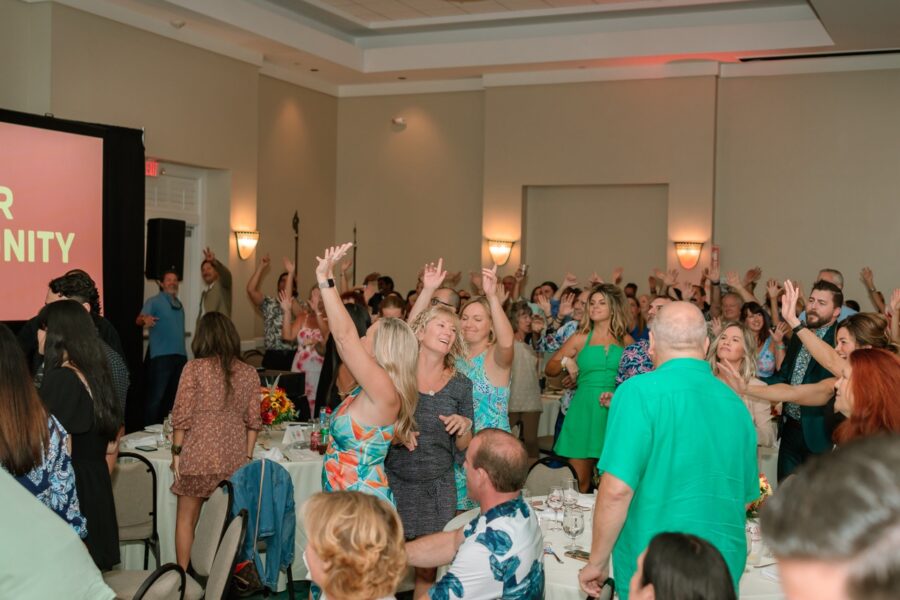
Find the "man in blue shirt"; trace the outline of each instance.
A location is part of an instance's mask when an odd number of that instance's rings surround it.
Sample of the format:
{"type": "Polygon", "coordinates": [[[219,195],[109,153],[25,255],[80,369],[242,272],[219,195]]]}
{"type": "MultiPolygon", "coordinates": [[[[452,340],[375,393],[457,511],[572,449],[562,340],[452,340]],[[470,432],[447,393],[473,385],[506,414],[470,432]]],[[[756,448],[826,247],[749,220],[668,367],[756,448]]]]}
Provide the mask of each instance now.
{"type": "Polygon", "coordinates": [[[160,292],[147,300],[136,320],[138,325],[149,329],[149,345],[147,367],[147,394],[145,408],[145,425],[161,423],[172,409],[181,372],[187,360],[185,345],[185,313],[181,302],[177,297],[179,286],[179,275],[173,271],[166,271],[159,282],[160,292]]]}

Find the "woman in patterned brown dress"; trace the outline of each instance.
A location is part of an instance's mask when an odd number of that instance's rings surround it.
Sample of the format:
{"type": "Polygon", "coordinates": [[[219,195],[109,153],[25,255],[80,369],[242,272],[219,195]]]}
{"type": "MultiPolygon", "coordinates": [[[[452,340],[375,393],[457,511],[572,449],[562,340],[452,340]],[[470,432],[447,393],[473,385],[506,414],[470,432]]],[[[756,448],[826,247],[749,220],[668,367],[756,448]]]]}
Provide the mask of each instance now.
{"type": "Polygon", "coordinates": [[[176,478],[170,490],[178,496],[175,534],[176,556],[179,565],[187,569],[196,525],[202,504],[216,488],[220,481],[228,478],[250,459],[261,424],[260,411],[260,383],[255,369],[241,360],[239,336],[231,320],[221,313],[214,312],[205,314],[200,321],[192,347],[195,358],[186,364],[181,376],[173,410],[173,470],[176,478]]]}

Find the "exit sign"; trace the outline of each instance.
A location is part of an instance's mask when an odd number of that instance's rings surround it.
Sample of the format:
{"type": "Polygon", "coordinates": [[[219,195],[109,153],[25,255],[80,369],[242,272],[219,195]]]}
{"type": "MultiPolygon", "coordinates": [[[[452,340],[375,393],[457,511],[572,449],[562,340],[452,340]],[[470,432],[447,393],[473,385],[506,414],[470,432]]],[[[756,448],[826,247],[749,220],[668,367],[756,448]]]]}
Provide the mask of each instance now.
{"type": "Polygon", "coordinates": [[[145,176],[154,177],[159,176],[159,163],[155,160],[151,159],[145,161],[145,176]]]}

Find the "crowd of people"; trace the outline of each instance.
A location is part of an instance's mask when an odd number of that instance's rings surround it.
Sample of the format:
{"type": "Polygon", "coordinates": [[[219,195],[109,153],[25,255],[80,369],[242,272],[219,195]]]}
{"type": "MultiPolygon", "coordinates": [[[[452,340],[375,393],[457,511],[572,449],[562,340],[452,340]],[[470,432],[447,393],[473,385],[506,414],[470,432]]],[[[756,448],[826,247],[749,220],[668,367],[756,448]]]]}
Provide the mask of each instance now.
{"type": "MultiPolygon", "coordinates": [[[[272,261],[262,256],[245,290],[264,320],[264,368],[303,373],[310,413],[332,410],[319,494],[303,509],[309,540],[305,555],[315,592],[330,598],[391,598],[407,565],[416,568],[414,598],[543,598],[543,540],[535,512],[521,494],[530,467],[539,457],[537,434],[543,388],[563,391],[553,454],[573,467],[581,493],[597,489],[590,556],[577,580],[587,594],[599,595],[614,564],[621,599],[734,598],[746,562],[745,507],[759,497],[760,449],[777,447],[779,489],[762,511],[763,533],[783,567],[784,588],[789,598],[889,598],[900,588],[898,435],[900,431],[900,289],[885,300],[868,268],[861,272],[873,310],[862,312],[843,297],[843,275],[832,268],[819,272],[807,298],[795,281],[768,281],[756,296],[761,269],[721,276],[717,265],[703,270],[700,282],[679,281],[683,273],[653,270],[645,294],[617,268],[607,283],[594,273],[582,286],[573,274],[535,286],[526,297],[526,268],[500,279],[496,267],[472,273],[464,286],[461,273],[447,273],[441,260],[424,265],[415,290],[404,296],[393,290],[393,279],[374,272],[354,288],[347,244],[325,249],[315,269],[316,284],[300,299],[295,265],[286,259],[273,297],[259,291],[272,261]],[[831,595],[812,596],[804,582],[830,561],[847,567],[827,575],[836,585],[831,595]],[[834,519],[803,508],[846,496],[834,519]],[[459,530],[443,531],[456,514],[476,507],[479,514],[459,530]],[[869,516],[867,532],[855,527],[854,500],[869,516]],[[436,568],[451,565],[439,579],[436,568]]],[[[45,306],[15,334],[0,324],[0,463],[24,488],[69,524],[101,571],[120,562],[112,483],[130,378],[116,330],[101,315],[96,287],[88,274],[75,269],[50,282],[45,306]]],[[[144,420],[155,425],[171,413],[177,562],[186,569],[200,508],[221,481],[252,459],[260,420],[259,377],[242,358],[239,336],[231,320],[232,276],[207,248],[201,272],[205,287],[188,361],[177,272],[162,273],[158,294],[145,302],[134,323],[149,332],[144,420]]]]}

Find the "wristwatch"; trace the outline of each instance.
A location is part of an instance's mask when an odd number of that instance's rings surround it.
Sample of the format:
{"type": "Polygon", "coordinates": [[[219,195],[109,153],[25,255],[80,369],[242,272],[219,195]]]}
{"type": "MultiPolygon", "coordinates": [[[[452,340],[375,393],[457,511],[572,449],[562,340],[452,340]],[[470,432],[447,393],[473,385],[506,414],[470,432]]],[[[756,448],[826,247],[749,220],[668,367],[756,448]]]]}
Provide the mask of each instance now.
{"type": "Polygon", "coordinates": [[[792,328],[792,333],[796,334],[801,330],[805,328],[806,328],[806,324],[804,322],[800,322],[798,325],[792,328]]]}
{"type": "Polygon", "coordinates": [[[182,445],[173,444],[171,447],[171,453],[176,456],[181,454],[183,448],[182,445]]]}
{"type": "Polygon", "coordinates": [[[329,278],[325,281],[321,282],[318,283],[318,288],[323,289],[331,288],[335,287],[335,281],[333,278],[329,278]]]}

